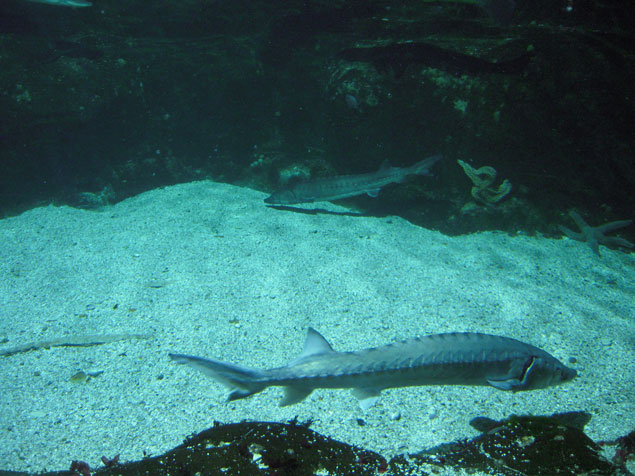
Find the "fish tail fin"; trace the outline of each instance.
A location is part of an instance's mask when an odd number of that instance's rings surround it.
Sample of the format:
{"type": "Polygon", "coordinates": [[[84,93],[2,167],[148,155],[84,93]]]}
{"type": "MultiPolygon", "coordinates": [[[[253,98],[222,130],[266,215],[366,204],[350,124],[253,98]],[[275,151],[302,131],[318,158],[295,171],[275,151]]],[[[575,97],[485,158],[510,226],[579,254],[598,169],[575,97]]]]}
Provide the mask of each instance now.
{"type": "Polygon", "coordinates": [[[437,162],[441,160],[443,156],[439,154],[432,156],[414,164],[410,168],[410,173],[412,174],[425,175],[429,175],[429,169],[437,162]]]}
{"type": "Polygon", "coordinates": [[[483,10],[487,13],[487,15],[497,23],[503,25],[508,24],[511,20],[516,7],[516,3],[515,0],[478,0],[478,3],[483,10]]]}
{"type": "Polygon", "coordinates": [[[184,364],[201,371],[206,375],[216,380],[230,390],[228,400],[231,401],[244,398],[259,392],[268,387],[266,371],[240,366],[211,359],[179,354],[168,354],[177,364],[184,364]]]}

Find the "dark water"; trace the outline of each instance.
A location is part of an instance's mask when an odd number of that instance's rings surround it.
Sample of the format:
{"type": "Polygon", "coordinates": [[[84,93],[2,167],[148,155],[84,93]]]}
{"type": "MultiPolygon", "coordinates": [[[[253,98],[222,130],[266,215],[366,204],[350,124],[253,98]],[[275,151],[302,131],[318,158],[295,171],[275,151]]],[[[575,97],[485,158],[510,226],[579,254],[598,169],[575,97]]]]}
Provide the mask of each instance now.
{"type": "MultiPolygon", "coordinates": [[[[558,225],[572,226],[567,212],[575,208],[592,224],[633,217],[635,174],[632,126],[635,122],[633,53],[634,9],[630,2],[584,0],[518,1],[510,21],[498,23],[476,4],[374,1],[321,2],[209,1],[159,2],[104,0],[84,9],[10,0],[0,6],[2,113],[0,124],[0,211],[8,216],[42,203],[81,204],[80,194],[111,190],[110,202],[162,185],[206,178],[272,191],[294,174],[311,177],[371,172],[386,160],[395,166],[406,166],[437,152],[447,157],[432,176],[385,188],[377,199],[362,197],[347,202],[372,214],[397,214],[421,225],[453,234],[489,229],[559,236],[558,225]],[[507,179],[513,190],[494,204],[474,200],[473,185],[456,161],[495,168],[494,192],[507,179]]],[[[634,240],[635,229],[626,227],[621,234],[634,240]]]]}

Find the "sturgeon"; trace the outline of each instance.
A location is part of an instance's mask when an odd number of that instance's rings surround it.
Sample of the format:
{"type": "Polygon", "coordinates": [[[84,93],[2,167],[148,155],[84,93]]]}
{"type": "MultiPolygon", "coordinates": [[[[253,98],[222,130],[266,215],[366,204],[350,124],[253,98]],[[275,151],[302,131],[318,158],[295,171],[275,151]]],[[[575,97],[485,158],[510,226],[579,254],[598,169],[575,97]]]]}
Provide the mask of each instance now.
{"type": "MultiPolygon", "coordinates": [[[[516,8],[516,4],[515,0],[452,0],[447,3],[455,3],[472,4],[481,8],[491,19],[500,24],[508,24],[512,18],[514,12],[516,8]]],[[[432,2],[436,0],[424,0],[424,2],[432,2]]]]}
{"type": "Polygon", "coordinates": [[[265,203],[276,205],[286,205],[319,201],[330,201],[360,195],[365,193],[372,197],[376,197],[381,188],[391,183],[401,183],[410,175],[428,175],[428,170],[437,162],[442,159],[442,155],[435,155],[405,168],[392,167],[385,161],[377,172],[355,175],[347,175],[325,178],[304,182],[297,182],[274,193],[265,199],[265,203]]]}
{"type": "Polygon", "coordinates": [[[517,391],[540,389],[572,380],[577,373],[543,350],[511,338],[477,333],[450,333],[418,337],[374,348],[351,352],[336,352],[319,332],[309,327],[303,352],[286,366],[264,370],[240,366],[216,360],[180,354],[168,354],[175,362],[195,368],[229,388],[229,401],[245,398],[272,386],[283,386],[285,394],[279,406],[291,405],[304,400],[315,388],[352,388],[362,408],[366,409],[375,403],[382,389],[401,387],[431,385],[488,385],[500,390],[517,391]]]}
{"type": "Polygon", "coordinates": [[[92,2],[85,0],[25,0],[34,3],[40,3],[59,6],[78,8],[88,7],[92,6],[92,2]]]}

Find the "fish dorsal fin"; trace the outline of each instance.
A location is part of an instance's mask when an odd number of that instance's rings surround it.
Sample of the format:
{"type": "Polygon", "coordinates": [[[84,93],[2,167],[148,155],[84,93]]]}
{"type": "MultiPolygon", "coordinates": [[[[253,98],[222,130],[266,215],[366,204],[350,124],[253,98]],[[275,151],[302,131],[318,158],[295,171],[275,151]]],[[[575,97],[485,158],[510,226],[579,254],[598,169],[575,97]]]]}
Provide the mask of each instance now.
{"type": "Polygon", "coordinates": [[[307,334],[303,351],[300,355],[287,365],[292,366],[311,356],[321,355],[335,352],[325,338],[313,328],[309,327],[307,331],[307,334]]]}
{"type": "Polygon", "coordinates": [[[301,354],[299,355],[288,364],[289,368],[301,362],[308,357],[319,355],[329,354],[335,352],[324,336],[310,326],[306,333],[306,339],[304,342],[304,348],[301,354]]]}
{"type": "Polygon", "coordinates": [[[325,338],[317,331],[309,326],[307,334],[303,351],[298,358],[302,358],[314,355],[330,353],[335,352],[331,346],[325,338]]]}

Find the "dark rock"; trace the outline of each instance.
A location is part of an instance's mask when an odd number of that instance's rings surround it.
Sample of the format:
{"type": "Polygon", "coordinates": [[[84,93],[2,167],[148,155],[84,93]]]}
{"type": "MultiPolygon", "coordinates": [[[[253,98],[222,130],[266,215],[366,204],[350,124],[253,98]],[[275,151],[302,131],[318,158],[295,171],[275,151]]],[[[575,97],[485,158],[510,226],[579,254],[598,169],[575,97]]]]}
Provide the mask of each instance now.
{"type": "Polygon", "coordinates": [[[428,467],[451,467],[502,475],[517,476],[569,475],[590,474],[597,476],[623,476],[631,474],[625,469],[607,460],[601,453],[601,447],[590,439],[579,427],[586,419],[588,415],[580,411],[568,414],[557,414],[551,417],[539,416],[514,416],[499,422],[484,418],[472,420],[473,424],[485,432],[476,438],[438,446],[409,457],[418,465],[428,467]],[[574,422],[573,426],[567,422],[574,422]]]}
{"type": "MultiPolygon", "coordinates": [[[[603,444],[617,445],[616,458],[612,463],[600,454],[600,446],[588,438],[579,427],[588,421],[588,414],[580,411],[548,417],[514,416],[501,422],[481,417],[472,421],[486,431],[476,438],[441,445],[414,455],[394,457],[389,463],[379,454],[325,437],[294,421],[287,423],[244,422],[224,425],[217,423],[211,428],[188,438],[183,444],[164,454],[134,462],[119,463],[92,471],[93,476],[123,476],[214,475],[218,474],[239,475],[313,476],[321,471],[332,476],[357,476],[387,474],[394,476],[410,475],[427,476],[438,473],[440,468],[485,472],[492,475],[529,476],[563,475],[632,476],[625,468],[625,461],[632,457],[634,434],[603,444]],[[575,427],[566,423],[574,421],[575,427]]],[[[65,476],[78,474],[70,471],[44,473],[40,476],[65,476]]],[[[0,471],[0,476],[29,476],[29,473],[6,472],[0,471]]]]}

